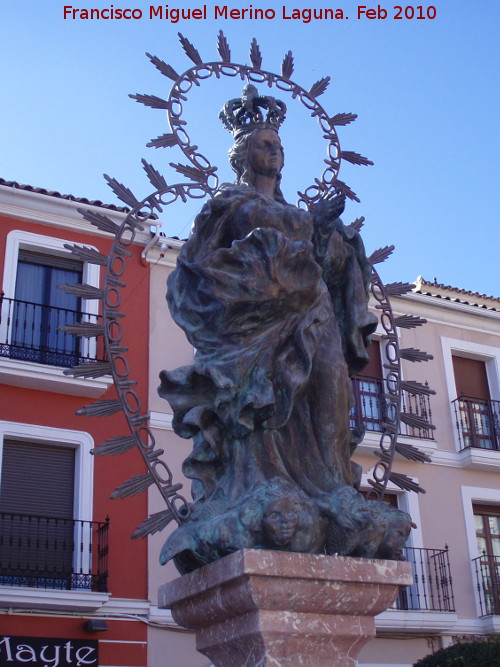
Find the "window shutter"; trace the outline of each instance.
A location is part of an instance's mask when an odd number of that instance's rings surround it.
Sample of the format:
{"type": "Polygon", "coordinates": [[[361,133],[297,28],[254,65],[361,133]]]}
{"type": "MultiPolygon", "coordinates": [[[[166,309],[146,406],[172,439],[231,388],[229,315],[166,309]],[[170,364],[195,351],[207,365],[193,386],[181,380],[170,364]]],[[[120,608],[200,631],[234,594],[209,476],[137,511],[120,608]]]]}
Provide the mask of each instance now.
{"type": "Polygon", "coordinates": [[[457,394],[460,398],[462,394],[466,396],[477,398],[489,401],[490,397],[485,364],[483,361],[457,356],[452,356],[457,394]]]}
{"type": "Polygon", "coordinates": [[[74,495],[75,453],[73,448],[6,440],[4,444],[0,496],[0,511],[5,512],[71,519],[73,518],[74,495]]]}
{"type": "Polygon", "coordinates": [[[474,503],[473,506],[473,513],[476,515],[500,516],[500,506],[494,505],[486,505],[474,503]]]}
{"type": "Polygon", "coordinates": [[[0,576],[3,582],[13,585],[71,589],[72,585],[73,560],[75,556],[73,510],[74,472],[75,450],[71,448],[9,440],[4,441],[0,498],[0,528],[2,539],[0,543],[0,576]]]}
{"type": "Polygon", "coordinates": [[[368,377],[372,377],[381,379],[383,377],[382,370],[381,356],[380,343],[378,340],[372,340],[371,345],[367,349],[369,357],[369,361],[366,367],[362,370],[362,375],[368,377]]]}
{"type": "Polygon", "coordinates": [[[66,254],[52,254],[19,248],[18,261],[68,270],[76,271],[82,274],[82,262],[79,260],[74,258],[69,252],[66,254]]]}

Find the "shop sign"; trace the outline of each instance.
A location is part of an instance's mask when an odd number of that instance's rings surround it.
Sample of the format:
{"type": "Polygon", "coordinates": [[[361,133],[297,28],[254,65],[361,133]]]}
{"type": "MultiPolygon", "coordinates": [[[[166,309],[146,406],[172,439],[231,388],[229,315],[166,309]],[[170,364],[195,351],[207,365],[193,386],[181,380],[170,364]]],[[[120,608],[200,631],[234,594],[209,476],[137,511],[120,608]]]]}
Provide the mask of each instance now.
{"type": "Polygon", "coordinates": [[[33,637],[26,637],[6,635],[0,635],[0,667],[16,667],[20,666],[27,667],[98,667],[98,640],[87,640],[33,637]]]}

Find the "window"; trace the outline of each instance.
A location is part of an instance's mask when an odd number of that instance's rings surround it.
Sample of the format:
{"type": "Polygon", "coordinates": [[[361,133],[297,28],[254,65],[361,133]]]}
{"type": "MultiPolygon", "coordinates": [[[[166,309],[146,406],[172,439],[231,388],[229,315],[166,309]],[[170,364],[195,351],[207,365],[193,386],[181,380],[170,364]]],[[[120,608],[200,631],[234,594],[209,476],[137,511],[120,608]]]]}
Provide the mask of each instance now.
{"type": "Polygon", "coordinates": [[[19,253],[14,298],[9,308],[11,323],[10,340],[7,347],[10,357],[30,361],[52,365],[69,366],[78,365],[80,356],[80,341],[75,337],[60,331],[60,327],[73,323],[81,319],[81,299],[60,289],[59,285],[80,283],[82,279],[82,263],[67,257],[60,257],[21,249],[19,253]]]}
{"type": "Polygon", "coordinates": [[[456,449],[460,454],[460,464],[465,467],[473,465],[491,469],[500,467],[500,460],[497,453],[500,448],[499,433],[500,411],[500,379],[498,371],[500,367],[500,347],[465,340],[442,337],[441,341],[447,390],[450,398],[450,418],[453,428],[456,449]],[[480,415],[486,406],[486,419],[480,415]],[[487,393],[482,392],[486,385],[487,393]],[[472,392],[468,397],[466,392],[472,392]],[[474,395],[478,393],[484,397],[474,395]],[[486,383],[484,377],[486,373],[486,383]]]}
{"type": "Polygon", "coordinates": [[[96,300],[83,299],[59,289],[58,285],[84,283],[99,286],[99,267],[76,260],[65,247],[68,242],[62,239],[37,235],[19,230],[8,233],[3,288],[4,293],[0,313],[0,356],[32,363],[68,367],[77,365],[86,359],[98,358],[95,340],[81,340],[58,329],[63,326],[79,321],[98,322],[98,304],[96,300]]]}
{"type": "Polygon", "coordinates": [[[488,400],[490,398],[485,361],[454,355],[453,354],[452,359],[456,387],[458,396],[464,395],[488,400]]]}
{"type": "Polygon", "coordinates": [[[478,550],[481,555],[476,559],[477,575],[479,580],[482,604],[484,604],[483,615],[493,614],[500,615],[500,506],[482,505],[474,504],[473,509],[476,531],[476,535],[478,550]]]}
{"type": "Polygon", "coordinates": [[[108,521],[92,521],[92,477],[93,461],[90,452],[94,442],[88,434],[76,431],[0,421],[0,585],[23,586],[37,588],[106,591],[108,521]]]}
{"type": "MultiPolygon", "coordinates": [[[[410,544],[411,534],[405,549],[405,558],[412,565],[413,585],[401,588],[394,606],[397,610],[412,611],[444,611],[449,612],[454,611],[454,597],[451,579],[448,548],[429,548],[415,547],[410,544]]],[[[381,499],[395,508],[399,507],[399,499],[403,500],[404,496],[393,493],[385,493],[381,499]]]]}
{"type": "Polygon", "coordinates": [[[364,423],[368,431],[381,431],[381,423],[383,420],[383,379],[382,366],[380,352],[380,342],[374,339],[367,350],[369,355],[369,362],[363,371],[363,375],[356,376],[352,379],[354,398],[354,405],[351,414],[351,426],[355,427],[364,423]]]}
{"type": "Polygon", "coordinates": [[[462,448],[475,447],[485,449],[500,449],[499,431],[500,423],[500,415],[499,402],[491,400],[488,381],[486,365],[482,360],[453,355],[452,360],[456,389],[458,398],[454,401],[456,421],[462,448]]]}
{"type": "MultiPolygon", "coordinates": [[[[368,431],[381,432],[385,413],[385,404],[383,396],[385,390],[382,357],[383,352],[380,341],[372,339],[371,346],[367,348],[369,361],[362,374],[355,376],[352,380],[354,399],[354,405],[351,412],[351,428],[357,427],[364,423],[368,431]]],[[[403,391],[401,407],[403,412],[422,417],[431,424],[432,419],[429,396],[403,391]]],[[[400,421],[399,434],[417,438],[432,439],[432,430],[414,427],[400,421]]]]}
{"type": "Polygon", "coordinates": [[[469,556],[471,564],[471,575],[477,612],[479,617],[495,615],[495,600],[499,595],[495,596],[494,589],[498,592],[499,574],[496,564],[500,558],[490,551],[491,559],[485,558],[484,551],[488,549],[497,549],[496,531],[500,514],[500,489],[494,488],[461,486],[461,491],[469,556]],[[488,531],[493,539],[488,542],[488,531]]]}
{"type": "Polygon", "coordinates": [[[5,439],[3,447],[2,474],[0,484],[0,583],[4,584],[64,588],[71,588],[71,575],[73,563],[73,527],[75,452],[74,448],[10,440],[5,439]]]}

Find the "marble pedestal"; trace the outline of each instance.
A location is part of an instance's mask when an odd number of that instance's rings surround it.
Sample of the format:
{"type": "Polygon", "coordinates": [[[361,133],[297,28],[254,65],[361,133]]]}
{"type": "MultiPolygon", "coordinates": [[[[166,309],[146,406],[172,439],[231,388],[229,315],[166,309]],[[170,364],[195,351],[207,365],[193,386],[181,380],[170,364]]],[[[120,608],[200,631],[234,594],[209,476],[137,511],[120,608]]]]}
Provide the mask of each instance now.
{"type": "Polygon", "coordinates": [[[197,650],[208,657],[216,667],[355,667],[359,651],[375,634],[374,616],[386,610],[395,600],[400,586],[412,584],[410,563],[258,550],[242,550],[162,586],[159,591],[159,607],[171,609],[174,620],[180,625],[196,631],[197,650]]]}

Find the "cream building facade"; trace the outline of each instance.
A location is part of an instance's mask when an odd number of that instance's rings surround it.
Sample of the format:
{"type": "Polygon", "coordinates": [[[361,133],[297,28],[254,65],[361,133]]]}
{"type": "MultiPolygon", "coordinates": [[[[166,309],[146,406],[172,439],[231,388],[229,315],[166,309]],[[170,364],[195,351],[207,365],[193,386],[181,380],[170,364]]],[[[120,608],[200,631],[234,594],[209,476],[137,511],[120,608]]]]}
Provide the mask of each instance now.
{"type": "MultiPolygon", "coordinates": [[[[420,464],[398,458],[393,469],[416,479],[426,491],[425,495],[390,487],[387,499],[411,514],[416,526],[407,545],[407,556],[414,566],[415,584],[401,593],[395,607],[376,618],[377,636],[361,652],[359,667],[411,667],[415,661],[442,647],[471,636],[484,638],[500,631],[500,299],[418,279],[411,293],[391,299],[395,314],[411,314],[428,320],[424,327],[400,330],[401,346],[422,349],[434,356],[431,361],[417,363],[403,362],[403,379],[428,383],[436,394],[419,396],[404,395],[406,410],[429,419],[435,430],[403,427],[400,441],[417,446],[432,458],[432,463],[420,464]]],[[[170,406],[157,395],[159,370],[192,363],[194,351],[171,319],[165,301],[166,284],[182,242],[159,235],[144,255],[151,268],[150,295],[150,356],[149,401],[152,428],[177,481],[184,481],[184,492],[189,495],[189,481],[183,478],[180,465],[191,449],[191,442],[178,438],[172,430],[170,406]]],[[[355,460],[363,466],[363,489],[368,490],[367,478],[377,459],[373,452],[378,448],[383,410],[384,375],[382,330],[376,332],[368,374],[354,381],[357,415],[367,423],[366,437],[355,453],[355,460]]],[[[194,635],[177,627],[168,611],[156,609],[152,617],[157,627],[149,626],[149,666],[209,667],[210,661],[195,650],[194,635]]],[[[157,558],[168,530],[149,538],[149,597],[155,610],[157,587],[178,575],[172,563],[160,568],[157,558]]],[[[164,509],[155,491],[149,491],[149,513],[164,509]]]]}

